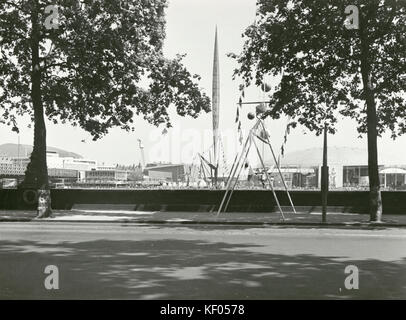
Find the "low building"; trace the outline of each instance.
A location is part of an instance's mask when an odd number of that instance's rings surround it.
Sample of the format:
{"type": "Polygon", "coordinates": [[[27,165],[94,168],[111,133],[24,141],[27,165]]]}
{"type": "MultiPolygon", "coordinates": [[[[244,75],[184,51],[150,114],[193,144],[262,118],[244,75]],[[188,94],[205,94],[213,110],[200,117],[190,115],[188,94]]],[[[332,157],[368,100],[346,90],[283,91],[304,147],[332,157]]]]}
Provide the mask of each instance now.
{"type": "Polygon", "coordinates": [[[86,183],[95,184],[114,184],[122,182],[127,182],[128,178],[128,172],[124,170],[119,170],[115,169],[109,170],[102,168],[104,169],[98,169],[90,170],[85,172],[85,181],[86,183]]]}
{"type": "Polygon", "coordinates": [[[85,181],[85,172],[91,170],[95,169],[97,166],[97,162],[96,160],[80,158],[68,157],[61,157],[57,152],[53,152],[47,151],[47,162],[48,168],[56,169],[75,170],[77,173],[77,177],[78,181],[85,181]]]}
{"type": "Polygon", "coordinates": [[[185,181],[186,173],[185,164],[148,164],[144,170],[150,181],[154,181],[177,182],[181,182],[185,181]]]}
{"type": "Polygon", "coordinates": [[[0,176],[7,177],[11,177],[24,176],[27,166],[27,161],[22,161],[21,159],[17,158],[18,159],[2,156],[0,156],[0,176]]]}
{"type": "MultiPolygon", "coordinates": [[[[58,154],[47,152],[48,175],[50,178],[51,182],[67,181],[72,182],[76,182],[80,173],[74,169],[66,168],[62,165],[58,165],[59,162],[63,160],[63,158],[59,158],[58,154]]],[[[26,157],[22,158],[15,158],[0,156],[0,176],[3,177],[16,178],[20,178],[24,176],[30,159],[26,157]]]]}
{"type": "MultiPolygon", "coordinates": [[[[317,187],[318,183],[319,173],[319,169],[316,167],[307,168],[297,167],[282,167],[280,170],[284,180],[288,188],[301,188],[312,189],[317,187]]],[[[280,174],[277,168],[274,168],[267,173],[270,173],[275,187],[282,188],[284,187],[282,179],[280,174]]]]}
{"type": "MultiPolygon", "coordinates": [[[[329,182],[329,189],[365,189],[369,187],[368,163],[368,154],[367,150],[357,148],[345,147],[329,147],[328,152],[329,182]]],[[[319,188],[320,186],[322,159],[322,148],[312,148],[286,154],[281,160],[281,170],[288,187],[293,188],[319,188]]],[[[402,155],[398,154],[394,155],[379,153],[379,171],[381,187],[385,189],[406,189],[406,154],[402,155]]],[[[272,177],[274,181],[274,186],[279,187],[283,187],[278,171],[274,166],[273,160],[268,160],[264,162],[268,168],[272,168],[272,177]]]]}
{"type": "Polygon", "coordinates": [[[52,180],[59,179],[62,181],[69,182],[76,182],[78,179],[79,172],[76,170],[68,169],[48,168],[48,174],[51,179],[52,177],[52,180]]]}

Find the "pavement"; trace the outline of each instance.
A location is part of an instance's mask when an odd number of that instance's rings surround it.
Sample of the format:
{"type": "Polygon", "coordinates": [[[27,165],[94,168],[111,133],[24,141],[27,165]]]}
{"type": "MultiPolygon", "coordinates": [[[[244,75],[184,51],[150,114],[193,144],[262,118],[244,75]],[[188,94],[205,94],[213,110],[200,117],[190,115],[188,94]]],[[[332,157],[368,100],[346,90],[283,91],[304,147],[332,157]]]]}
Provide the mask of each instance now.
{"type": "Polygon", "coordinates": [[[36,222],[0,222],[0,299],[168,299],[183,300],[206,299],[224,300],[267,299],[406,299],[406,230],[401,228],[364,230],[351,229],[293,228],[205,225],[158,225],[115,223],[81,223],[64,221],[60,223],[36,222]]]}
{"type": "Polygon", "coordinates": [[[172,224],[191,225],[195,224],[230,225],[263,226],[267,225],[309,227],[315,226],[324,227],[378,228],[406,227],[406,215],[384,215],[381,223],[370,223],[369,219],[369,215],[363,214],[332,212],[327,214],[327,223],[321,223],[321,213],[300,213],[284,212],[284,220],[279,213],[260,213],[250,212],[220,213],[220,214],[205,212],[174,212],[152,211],[141,211],[123,210],[119,208],[110,207],[109,209],[103,208],[99,209],[85,208],[70,210],[54,210],[52,218],[37,220],[35,211],[0,211],[0,222],[29,222],[33,221],[52,222],[80,222],[133,223],[156,224],[172,224]]]}

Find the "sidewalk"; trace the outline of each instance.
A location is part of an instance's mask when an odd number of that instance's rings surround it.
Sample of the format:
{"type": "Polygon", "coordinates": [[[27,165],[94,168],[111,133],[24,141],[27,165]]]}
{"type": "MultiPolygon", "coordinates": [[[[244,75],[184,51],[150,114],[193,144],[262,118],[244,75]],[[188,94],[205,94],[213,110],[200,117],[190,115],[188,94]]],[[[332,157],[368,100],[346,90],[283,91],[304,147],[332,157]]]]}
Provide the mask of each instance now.
{"type": "Polygon", "coordinates": [[[216,213],[202,212],[173,212],[147,211],[111,210],[77,210],[63,211],[57,210],[53,212],[53,217],[48,219],[35,219],[36,211],[0,211],[0,212],[0,222],[88,222],[133,223],[158,224],[195,224],[228,225],[267,226],[267,225],[309,227],[313,226],[318,227],[353,227],[357,228],[374,227],[406,227],[406,215],[391,215],[383,216],[383,222],[378,224],[369,223],[369,216],[365,214],[339,213],[336,212],[327,214],[327,223],[321,223],[321,213],[284,213],[285,220],[282,220],[279,213],[221,213],[218,217],[216,213]]]}

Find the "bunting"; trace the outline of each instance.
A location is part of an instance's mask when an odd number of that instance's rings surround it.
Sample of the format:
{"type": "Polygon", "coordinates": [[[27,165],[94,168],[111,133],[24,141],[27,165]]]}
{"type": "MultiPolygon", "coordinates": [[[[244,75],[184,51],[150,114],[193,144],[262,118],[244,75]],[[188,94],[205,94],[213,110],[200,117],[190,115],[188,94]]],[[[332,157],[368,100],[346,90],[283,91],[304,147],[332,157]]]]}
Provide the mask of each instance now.
{"type": "Polygon", "coordinates": [[[283,141],[282,145],[280,149],[280,153],[278,157],[278,166],[280,166],[281,157],[282,158],[284,158],[286,147],[287,142],[289,134],[290,134],[291,123],[290,122],[290,118],[289,116],[288,123],[288,124],[285,130],[283,141]]]}
{"type": "Polygon", "coordinates": [[[222,153],[223,167],[223,173],[222,171],[223,176],[229,171],[226,158],[225,153],[225,149],[224,147],[222,138],[220,136],[220,144],[222,153]]]}
{"type": "Polygon", "coordinates": [[[241,126],[241,122],[240,115],[242,107],[242,102],[244,97],[245,97],[244,87],[243,83],[242,85],[240,85],[239,89],[241,93],[240,98],[239,96],[239,101],[237,105],[236,116],[236,123],[238,123],[238,132],[240,146],[243,142],[243,136],[241,126]]]}

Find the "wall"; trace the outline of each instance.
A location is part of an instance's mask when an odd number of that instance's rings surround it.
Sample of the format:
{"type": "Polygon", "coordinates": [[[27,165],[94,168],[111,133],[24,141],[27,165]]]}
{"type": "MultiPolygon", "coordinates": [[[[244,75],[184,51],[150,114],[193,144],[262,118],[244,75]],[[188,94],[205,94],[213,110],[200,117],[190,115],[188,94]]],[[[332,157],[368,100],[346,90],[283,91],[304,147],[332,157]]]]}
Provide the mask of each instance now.
{"type": "MultiPolygon", "coordinates": [[[[129,204],[134,205],[134,209],[145,210],[191,211],[207,211],[216,210],[224,194],[224,190],[96,190],[74,189],[57,189],[51,191],[53,208],[70,210],[74,205],[87,204],[129,204]]],[[[261,190],[236,190],[230,202],[229,211],[264,212],[277,210],[271,191],[261,190]]],[[[330,191],[329,196],[330,211],[354,212],[359,213],[368,213],[368,201],[369,193],[365,191],[330,191]]],[[[35,209],[35,195],[33,191],[2,189],[0,193],[0,209],[35,209]]],[[[298,211],[320,211],[321,200],[320,191],[292,191],[291,196],[298,211]]],[[[384,210],[384,214],[406,214],[406,191],[384,191],[382,194],[384,210]]],[[[283,191],[276,191],[282,206],[289,206],[288,198],[283,191]]]]}

